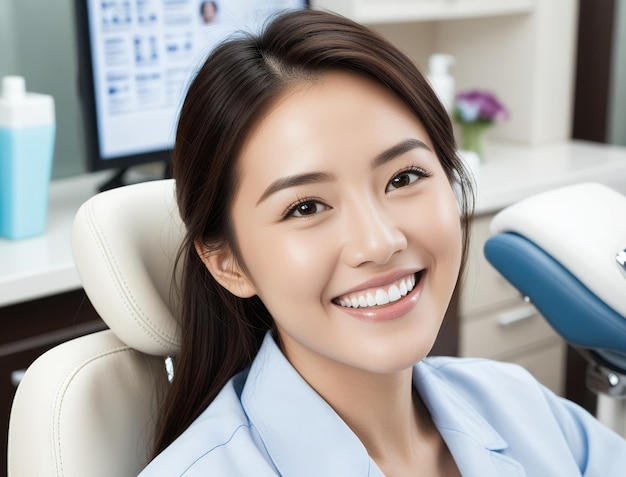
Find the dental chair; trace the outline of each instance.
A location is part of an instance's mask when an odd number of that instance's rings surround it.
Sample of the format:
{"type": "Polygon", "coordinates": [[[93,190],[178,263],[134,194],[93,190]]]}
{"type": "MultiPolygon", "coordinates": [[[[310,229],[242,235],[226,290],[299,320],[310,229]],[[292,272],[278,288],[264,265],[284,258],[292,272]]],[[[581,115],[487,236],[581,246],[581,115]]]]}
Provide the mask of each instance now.
{"type": "Polygon", "coordinates": [[[27,370],[16,392],[10,417],[8,445],[8,477],[124,477],[136,476],[148,461],[154,432],[156,411],[168,385],[165,357],[175,355],[180,343],[175,318],[176,302],[171,289],[174,259],[184,231],[174,200],[174,181],[163,180],[119,188],[94,196],[81,207],[75,219],[72,234],[72,246],[75,264],[83,286],[93,305],[109,329],[66,342],[42,355],[27,370]]]}
{"type": "Polygon", "coordinates": [[[626,197],[608,187],[593,183],[582,183],[538,194],[506,208],[495,216],[490,225],[492,235],[485,244],[484,252],[487,259],[527,300],[531,301],[555,330],[584,357],[587,363],[586,386],[598,396],[596,418],[626,438],[626,197]]]}

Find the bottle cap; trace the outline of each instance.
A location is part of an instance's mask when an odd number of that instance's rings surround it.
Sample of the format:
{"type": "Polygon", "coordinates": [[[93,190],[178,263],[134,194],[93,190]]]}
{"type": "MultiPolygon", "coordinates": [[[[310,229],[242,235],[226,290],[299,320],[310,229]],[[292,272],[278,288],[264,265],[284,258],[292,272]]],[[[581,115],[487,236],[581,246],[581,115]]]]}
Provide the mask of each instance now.
{"type": "Polygon", "coordinates": [[[23,77],[19,76],[4,76],[2,83],[2,93],[1,97],[6,101],[10,101],[11,102],[23,100],[26,96],[26,92],[25,81],[23,77]]]}
{"type": "Polygon", "coordinates": [[[51,95],[27,92],[24,78],[20,76],[4,76],[0,84],[0,128],[13,128],[32,127],[55,124],[55,119],[54,100],[51,95]]]}

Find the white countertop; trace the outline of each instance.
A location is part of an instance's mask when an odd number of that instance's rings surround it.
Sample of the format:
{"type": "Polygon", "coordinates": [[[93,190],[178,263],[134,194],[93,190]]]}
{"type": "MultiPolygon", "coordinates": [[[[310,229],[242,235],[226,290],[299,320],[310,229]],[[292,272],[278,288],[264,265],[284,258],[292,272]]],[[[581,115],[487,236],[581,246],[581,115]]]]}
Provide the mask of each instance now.
{"type": "Polygon", "coordinates": [[[50,188],[48,221],[46,233],[40,236],[19,240],[9,240],[0,238],[0,306],[8,305],[73,290],[80,288],[80,281],[74,266],[71,250],[71,227],[74,216],[81,204],[96,193],[98,187],[112,174],[108,172],[83,175],[60,180],[52,181],[50,188]]]}
{"type": "Polygon", "coordinates": [[[487,144],[485,155],[486,159],[478,171],[478,189],[476,209],[477,214],[492,212],[503,208],[528,196],[550,189],[581,182],[600,182],[626,194],[626,148],[583,141],[571,141],[571,142],[535,147],[506,144],[487,144]]]}
{"type": "MultiPolygon", "coordinates": [[[[626,194],[626,148],[575,141],[561,144],[533,147],[504,144],[487,144],[486,154],[487,158],[478,171],[477,214],[493,212],[538,192],[573,183],[590,181],[601,182],[626,194]]],[[[47,232],[42,236],[16,241],[0,239],[0,307],[80,288],[80,281],[72,260],[70,237],[73,217],[82,203],[96,193],[98,187],[110,174],[104,173],[88,174],[52,182],[50,190],[50,205],[47,232]]]]}

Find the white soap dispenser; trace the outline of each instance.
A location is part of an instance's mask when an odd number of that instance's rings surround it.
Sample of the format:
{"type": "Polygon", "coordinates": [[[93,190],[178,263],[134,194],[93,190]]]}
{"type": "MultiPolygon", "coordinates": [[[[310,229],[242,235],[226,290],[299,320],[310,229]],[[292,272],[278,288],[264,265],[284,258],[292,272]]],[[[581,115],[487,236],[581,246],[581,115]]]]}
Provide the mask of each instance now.
{"type": "Polygon", "coordinates": [[[428,79],[436,94],[448,113],[451,114],[454,101],[455,89],[455,82],[454,78],[449,72],[449,68],[454,64],[455,60],[453,56],[446,54],[436,53],[429,56],[429,66],[428,79]]]}
{"type": "Polygon", "coordinates": [[[56,125],[53,98],[49,95],[26,92],[24,77],[17,76],[5,76],[2,81],[0,92],[0,237],[12,239],[20,239],[40,234],[45,231],[47,218],[49,184],[51,176],[56,125]]]}

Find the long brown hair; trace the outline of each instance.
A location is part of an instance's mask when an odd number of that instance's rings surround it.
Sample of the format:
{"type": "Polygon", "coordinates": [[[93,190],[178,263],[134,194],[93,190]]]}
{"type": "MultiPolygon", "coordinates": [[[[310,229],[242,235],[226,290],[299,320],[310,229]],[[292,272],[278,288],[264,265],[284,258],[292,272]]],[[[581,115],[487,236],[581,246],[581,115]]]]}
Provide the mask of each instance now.
{"type": "MultiPolygon", "coordinates": [[[[180,285],[182,345],[176,360],[175,375],[162,409],[156,438],[155,455],[166,447],[189,426],[212,401],[229,379],[249,365],[257,353],[264,335],[273,326],[271,316],[258,298],[241,299],[229,293],[214,280],[196,253],[194,242],[200,242],[211,249],[228,246],[237,253],[237,245],[230,220],[231,203],[237,187],[237,159],[248,134],[274,101],[296,82],[311,81],[328,71],[342,70],[365,76],[385,86],[411,109],[426,129],[450,182],[459,186],[462,218],[468,218],[473,208],[473,193],[468,174],[457,156],[450,119],[427,82],[409,58],[388,42],[368,29],[345,18],[315,10],[301,10],[282,14],[271,21],[260,35],[233,38],[216,48],[198,72],[190,87],[180,114],[173,157],[173,167],[179,210],[188,232],[179,254],[179,265],[183,267],[180,285]]],[[[468,237],[468,220],[464,220],[464,264],[468,237]]]]}

